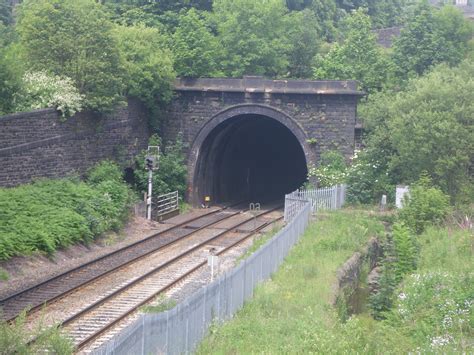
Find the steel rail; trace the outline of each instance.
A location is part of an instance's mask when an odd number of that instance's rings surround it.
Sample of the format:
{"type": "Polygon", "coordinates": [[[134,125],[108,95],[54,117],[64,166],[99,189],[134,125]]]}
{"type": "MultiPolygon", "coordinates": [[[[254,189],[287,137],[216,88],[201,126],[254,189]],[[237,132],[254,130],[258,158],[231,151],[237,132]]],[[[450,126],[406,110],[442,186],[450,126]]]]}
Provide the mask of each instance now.
{"type": "MultiPolygon", "coordinates": [[[[235,204],[217,209],[174,225],[171,227],[138,241],[97,258],[62,273],[14,294],[0,300],[0,307],[3,307],[4,303],[20,297],[52,282],[84,269],[89,266],[107,259],[131,249],[150,240],[169,232],[185,226],[195,221],[226,210],[234,206],[242,204],[241,202],[235,204]]],[[[189,233],[172,241],[152,249],[137,257],[130,259],[87,280],[72,287],[66,291],[47,299],[42,300],[28,309],[27,314],[30,314],[39,309],[47,302],[51,302],[57,300],[86,285],[119,269],[144,258],[150,254],[174,244],[204,229],[241,213],[243,211],[239,211],[230,214],[216,221],[211,222],[193,230],[189,233]]],[[[5,320],[8,322],[12,322],[18,317],[19,313],[5,320]]]]}
{"type": "MultiPolygon", "coordinates": [[[[161,265],[155,269],[149,272],[138,279],[107,296],[103,299],[98,301],[76,314],[72,316],[60,324],[61,327],[64,327],[121,293],[127,290],[146,278],[158,272],[165,267],[207,244],[217,239],[254,219],[254,216],[237,225],[233,226],[205,242],[174,258],[165,264],[161,265]]],[[[77,344],[75,348],[76,352],[82,349],[118,323],[141,307],[153,300],[155,297],[171,288],[175,285],[180,282],[199,269],[207,264],[207,261],[203,261],[159,290],[124,313],[115,318],[115,319],[77,344]]],[[[273,223],[283,219],[283,215],[270,221],[266,222],[250,232],[243,237],[234,242],[217,253],[217,255],[221,255],[254,235],[273,223]]],[[[280,206],[276,208],[265,212],[256,216],[257,218],[272,212],[282,207],[280,206]]]]}

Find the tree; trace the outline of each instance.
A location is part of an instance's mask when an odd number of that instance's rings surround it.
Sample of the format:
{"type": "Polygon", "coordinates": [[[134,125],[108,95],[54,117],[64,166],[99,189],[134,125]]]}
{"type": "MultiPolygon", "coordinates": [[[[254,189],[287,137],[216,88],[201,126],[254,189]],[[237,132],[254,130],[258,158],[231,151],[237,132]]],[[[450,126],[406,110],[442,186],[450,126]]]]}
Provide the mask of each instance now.
{"type": "Polygon", "coordinates": [[[172,42],[173,52],[175,56],[175,68],[178,76],[191,77],[206,77],[219,76],[218,66],[217,62],[220,50],[217,39],[210,31],[204,18],[194,9],[190,9],[189,11],[181,13],[179,17],[179,23],[174,34],[172,36],[172,42]]]}
{"type": "Polygon", "coordinates": [[[27,72],[23,77],[21,86],[14,95],[14,105],[15,112],[24,111],[29,111],[42,108],[54,107],[62,113],[63,119],[69,118],[77,112],[81,111],[83,98],[78,92],[70,78],[54,76],[49,75],[45,72],[27,72]]]}
{"type": "Polygon", "coordinates": [[[0,22],[0,115],[12,112],[14,104],[13,96],[20,88],[22,68],[16,45],[14,44],[9,44],[9,35],[10,31],[0,22]]]}
{"type": "Polygon", "coordinates": [[[17,29],[20,35],[20,41],[25,50],[28,64],[31,70],[39,71],[44,70],[48,71],[55,75],[71,77],[80,93],[85,95],[85,104],[87,108],[99,111],[104,111],[111,108],[122,99],[121,93],[123,88],[120,72],[120,57],[111,33],[112,25],[101,5],[92,0],[26,0],[20,7],[17,29]]]}
{"type": "Polygon", "coordinates": [[[287,39],[287,29],[285,16],[288,11],[283,1],[279,0],[264,0],[260,1],[248,0],[215,0],[213,5],[215,19],[217,26],[219,40],[223,48],[223,55],[220,62],[225,75],[232,77],[239,77],[245,74],[252,75],[265,75],[270,77],[283,76],[287,73],[288,60],[287,56],[290,46],[287,39]]]}
{"type": "Polygon", "coordinates": [[[474,132],[473,128],[474,106],[474,63],[467,58],[459,67],[450,68],[445,64],[437,67],[425,77],[412,80],[404,92],[396,93],[389,92],[369,98],[368,107],[364,113],[364,120],[371,127],[375,127],[366,144],[372,152],[384,149],[388,175],[397,183],[411,184],[419,179],[423,172],[427,172],[434,184],[450,195],[453,202],[472,202],[474,195],[472,175],[474,158],[474,132]],[[384,120],[383,126],[377,123],[384,120]]]}
{"type": "Polygon", "coordinates": [[[13,17],[12,12],[13,14],[12,4],[10,0],[0,0],[0,24],[6,25],[4,26],[11,25],[13,22],[13,17]]]}
{"type": "Polygon", "coordinates": [[[372,21],[373,25],[378,28],[394,26],[400,24],[403,18],[404,11],[407,1],[408,0],[336,0],[338,7],[348,12],[361,8],[365,8],[372,21]]]}
{"type": "MultiPolygon", "coordinates": [[[[180,134],[175,142],[170,142],[164,149],[160,137],[154,134],[149,141],[149,145],[154,145],[162,147],[159,162],[160,168],[153,173],[153,195],[156,196],[174,191],[178,191],[181,197],[185,196],[186,190],[186,182],[187,170],[185,161],[185,157],[183,153],[184,146],[180,134]]],[[[146,151],[144,151],[137,157],[136,164],[136,168],[134,174],[137,190],[141,192],[147,191],[148,178],[148,174],[145,168],[145,161],[146,151]]]]}
{"type": "Polygon", "coordinates": [[[375,35],[371,30],[371,25],[370,18],[365,14],[363,10],[358,10],[345,19],[345,24],[347,32],[343,41],[341,44],[336,43],[325,57],[317,56],[314,68],[314,78],[319,79],[359,80],[366,91],[371,92],[381,88],[387,77],[389,64],[384,55],[381,48],[377,45],[375,35]]]}
{"type": "Polygon", "coordinates": [[[171,99],[172,93],[172,89],[171,85],[175,76],[173,66],[172,53],[167,47],[167,39],[160,33],[158,29],[146,27],[142,25],[134,26],[116,26],[112,33],[118,47],[121,56],[123,71],[122,75],[126,90],[126,95],[137,97],[146,104],[149,108],[153,108],[157,103],[164,103],[171,99]]]}
{"type": "Polygon", "coordinates": [[[338,9],[334,0],[313,0],[309,8],[313,11],[317,19],[317,23],[320,25],[322,38],[328,41],[332,42],[336,39],[338,30],[337,31],[337,26],[343,15],[343,12],[338,9]]]}
{"type": "Polygon", "coordinates": [[[468,50],[468,41],[472,38],[473,28],[471,24],[466,21],[460,11],[451,6],[446,6],[439,10],[434,9],[432,6],[425,2],[421,2],[408,20],[406,26],[402,31],[400,36],[394,43],[393,59],[398,69],[398,74],[402,79],[422,74],[435,65],[444,62],[454,65],[458,64],[465,56],[468,50]]]}
{"type": "Polygon", "coordinates": [[[291,44],[288,54],[288,59],[289,63],[288,70],[289,71],[288,76],[294,78],[311,78],[312,74],[312,69],[313,59],[320,47],[321,43],[320,28],[315,15],[311,10],[307,9],[299,12],[293,12],[288,15],[288,26],[289,30],[287,35],[291,44]]]}

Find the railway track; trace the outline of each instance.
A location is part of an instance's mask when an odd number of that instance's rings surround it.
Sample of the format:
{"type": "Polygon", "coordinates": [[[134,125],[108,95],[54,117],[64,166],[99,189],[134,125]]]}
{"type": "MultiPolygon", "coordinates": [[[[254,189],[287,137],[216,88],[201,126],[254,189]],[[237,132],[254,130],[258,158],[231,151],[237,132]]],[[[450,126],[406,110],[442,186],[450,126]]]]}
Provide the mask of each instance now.
{"type": "Polygon", "coordinates": [[[3,311],[2,317],[9,322],[13,321],[24,309],[28,309],[28,314],[32,313],[41,308],[45,303],[49,304],[88,284],[122,268],[138,261],[155,252],[178,242],[207,228],[241,213],[241,210],[232,210],[231,207],[236,207],[242,203],[220,208],[190,219],[136,242],[53,277],[31,287],[0,300],[0,307],[3,311]]]}
{"type": "Polygon", "coordinates": [[[261,222],[250,230],[238,230],[239,228],[280,208],[279,207],[261,213],[255,217],[246,218],[242,221],[235,223],[216,235],[180,253],[171,259],[154,268],[141,276],[132,280],[63,321],[61,325],[71,338],[77,351],[82,349],[90,344],[99,337],[135,312],[141,307],[155,299],[158,295],[170,289],[207,264],[207,253],[206,246],[219,244],[217,255],[223,254],[254,235],[269,225],[283,218],[282,215],[265,222],[261,222]],[[236,232],[239,236],[235,236],[236,232]]]}

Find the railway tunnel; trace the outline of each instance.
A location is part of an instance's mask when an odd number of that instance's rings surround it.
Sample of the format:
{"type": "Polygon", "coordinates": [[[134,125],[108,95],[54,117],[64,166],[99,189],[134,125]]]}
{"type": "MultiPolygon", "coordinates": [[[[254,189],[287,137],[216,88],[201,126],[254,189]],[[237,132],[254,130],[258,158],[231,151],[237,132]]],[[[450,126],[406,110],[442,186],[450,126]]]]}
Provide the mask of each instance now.
{"type": "Polygon", "coordinates": [[[205,196],[210,196],[214,203],[245,200],[258,201],[268,201],[282,198],[284,194],[293,191],[298,188],[307,180],[307,162],[301,143],[292,130],[283,122],[264,114],[248,113],[241,113],[225,119],[220,119],[218,124],[210,128],[197,149],[196,161],[193,167],[194,203],[202,202],[205,196]]]}

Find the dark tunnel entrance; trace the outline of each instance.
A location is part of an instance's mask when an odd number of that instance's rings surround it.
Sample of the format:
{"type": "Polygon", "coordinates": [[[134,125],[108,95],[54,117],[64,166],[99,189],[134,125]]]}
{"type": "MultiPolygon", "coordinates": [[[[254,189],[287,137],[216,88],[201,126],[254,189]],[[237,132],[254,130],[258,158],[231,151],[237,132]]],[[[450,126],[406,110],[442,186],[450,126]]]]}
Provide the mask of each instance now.
{"type": "Polygon", "coordinates": [[[274,119],[262,115],[248,114],[242,114],[228,119],[216,126],[205,139],[201,145],[194,175],[195,198],[202,202],[205,196],[210,196],[212,201],[216,203],[241,200],[266,201],[283,198],[284,194],[293,191],[298,188],[306,181],[307,173],[306,158],[300,143],[293,133],[286,126],[274,119]]]}

